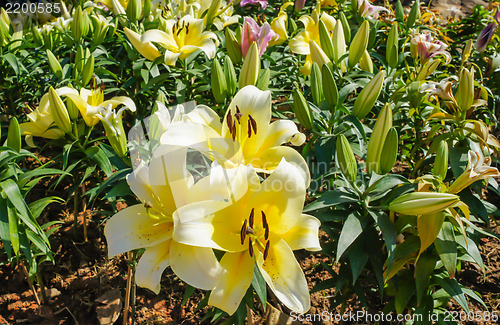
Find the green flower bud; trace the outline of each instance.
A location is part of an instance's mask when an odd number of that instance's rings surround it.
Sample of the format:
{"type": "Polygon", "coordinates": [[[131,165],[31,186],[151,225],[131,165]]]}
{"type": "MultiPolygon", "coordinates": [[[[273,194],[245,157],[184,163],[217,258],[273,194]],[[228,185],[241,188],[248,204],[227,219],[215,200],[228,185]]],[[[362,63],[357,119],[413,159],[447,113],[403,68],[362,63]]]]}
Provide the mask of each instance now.
{"type": "Polygon", "coordinates": [[[342,173],[348,180],[352,182],[356,180],[357,172],[357,163],[351,147],[346,137],[342,133],[337,137],[336,144],[336,155],[337,163],[340,168],[342,173]]]}
{"type": "Polygon", "coordinates": [[[59,129],[66,133],[70,133],[72,131],[72,127],[70,118],[68,112],[64,103],[53,87],[49,87],[49,112],[54,120],[59,129]]]}
{"type": "Polygon", "coordinates": [[[256,42],[253,42],[249,49],[245,58],[243,62],[243,65],[240,72],[239,81],[239,87],[241,90],[244,86],[251,85],[255,85],[257,81],[260,74],[260,64],[261,66],[259,52],[256,42]]]}
{"type": "Polygon", "coordinates": [[[396,23],[394,24],[393,24],[389,33],[386,45],[386,59],[388,64],[391,68],[395,68],[398,64],[398,55],[399,57],[398,50],[399,44],[398,37],[399,39],[398,32],[398,24],[396,23]]]}
{"type": "Polygon", "coordinates": [[[129,20],[133,23],[135,23],[140,17],[142,13],[143,3],[142,5],[142,0],[129,0],[126,10],[126,14],[129,20]]]}
{"type": "Polygon", "coordinates": [[[434,165],[432,171],[432,172],[436,177],[442,181],[445,179],[447,173],[448,167],[448,145],[446,141],[442,139],[437,150],[434,165]]]}
{"type": "Polygon", "coordinates": [[[360,66],[360,68],[364,71],[368,72],[373,73],[373,62],[369,53],[367,50],[365,50],[359,62],[360,66]]]}
{"type": "Polygon", "coordinates": [[[404,23],[404,10],[402,4],[400,0],[397,0],[395,7],[395,12],[396,20],[399,22],[404,23]]]}
{"type": "Polygon", "coordinates": [[[71,31],[73,36],[74,42],[79,43],[82,37],[84,37],[88,34],[90,21],[87,12],[83,10],[81,6],[78,6],[75,11],[73,15],[73,19],[71,27],[71,31]]]}
{"type": "Polygon", "coordinates": [[[379,116],[376,121],[374,128],[369,141],[366,156],[366,165],[368,173],[370,174],[373,172],[380,174],[381,170],[380,165],[380,160],[385,142],[388,134],[392,126],[392,112],[390,104],[386,104],[381,111],[379,116]]]}
{"type": "Polygon", "coordinates": [[[226,93],[227,87],[224,73],[220,64],[216,57],[213,61],[211,72],[211,82],[212,90],[215,99],[217,103],[222,104],[225,102],[226,97],[226,93]]]}
{"type": "Polygon", "coordinates": [[[345,36],[345,41],[350,42],[351,40],[351,32],[350,25],[343,11],[340,11],[339,15],[339,19],[342,25],[344,37],[345,36]]]}
{"type": "Polygon", "coordinates": [[[424,80],[432,74],[439,65],[441,63],[441,59],[431,59],[426,62],[419,72],[417,77],[417,81],[422,81],[424,80]]]}
{"type": "Polygon", "coordinates": [[[397,131],[393,126],[389,131],[385,140],[380,159],[380,168],[382,175],[390,172],[394,166],[396,162],[398,150],[398,144],[399,140],[397,131]]]}
{"type": "Polygon", "coordinates": [[[205,16],[206,20],[206,24],[209,26],[211,25],[218,12],[221,5],[221,0],[214,0],[216,1],[212,1],[210,6],[205,16]]]}
{"type": "Polygon", "coordinates": [[[294,89],[293,94],[293,108],[297,119],[302,126],[309,130],[313,130],[313,118],[312,113],[309,106],[302,93],[298,89],[294,89]]]}
{"type": "MultiPolygon", "coordinates": [[[[313,101],[316,106],[319,106],[321,102],[322,102],[324,98],[323,94],[322,81],[322,75],[319,67],[317,63],[313,62],[312,66],[312,70],[310,79],[312,98],[313,96],[313,101]]],[[[324,65],[322,66],[326,66],[328,65],[324,65]]]]}
{"type": "Polygon", "coordinates": [[[228,28],[225,28],[225,39],[227,52],[233,63],[238,64],[242,59],[242,54],[240,44],[238,41],[234,32],[228,28]]]}
{"type": "Polygon", "coordinates": [[[385,71],[383,70],[376,74],[373,79],[366,85],[360,93],[355,101],[353,108],[352,114],[361,120],[370,112],[374,105],[383,87],[384,80],[385,76],[385,71]]]}
{"type": "Polygon", "coordinates": [[[13,117],[10,122],[8,132],[6,146],[17,152],[20,152],[21,148],[21,136],[20,127],[18,121],[16,117],[13,117]]]}
{"type": "Polygon", "coordinates": [[[370,25],[368,20],[364,20],[353,39],[350,45],[349,50],[349,56],[348,65],[350,69],[354,67],[359,61],[364,52],[367,48],[369,37],[370,25]]]}
{"type": "Polygon", "coordinates": [[[237,81],[235,69],[231,59],[228,55],[226,55],[224,61],[224,73],[226,81],[227,87],[227,95],[232,96],[236,93],[237,83],[237,81]]]}
{"type": "Polygon", "coordinates": [[[325,24],[322,20],[319,20],[318,26],[319,30],[320,42],[321,47],[324,52],[329,59],[332,60],[334,56],[334,52],[332,39],[330,34],[325,24]]]}
{"type": "Polygon", "coordinates": [[[59,62],[52,52],[53,51],[51,51],[47,49],[46,52],[48,58],[49,66],[54,74],[58,79],[62,79],[62,68],[59,62]]]}
{"type": "Polygon", "coordinates": [[[408,29],[413,27],[417,19],[420,15],[420,5],[419,0],[416,0],[413,5],[408,16],[406,24],[407,29],[408,29]]]}
{"type": "Polygon", "coordinates": [[[94,56],[90,54],[83,68],[82,75],[82,84],[84,87],[88,84],[92,77],[94,72],[94,60],[95,62],[94,56]]]}
{"type": "Polygon", "coordinates": [[[330,107],[330,111],[334,114],[338,101],[338,89],[332,72],[328,65],[323,65],[322,70],[322,80],[323,90],[324,96],[326,100],[330,107]]]}
{"type": "Polygon", "coordinates": [[[463,67],[460,73],[458,88],[455,97],[457,104],[461,111],[467,111],[472,105],[474,101],[474,69],[475,68],[471,67],[471,71],[463,67]]]}
{"type": "Polygon", "coordinates": [[[269,86],[270,80],[271,71],[270,69],[266,69],[262,71],[257,82],[256,87],[263,91],[267,90],[269,86]]]}
{"type": "Polygon", "coordinates": [[[453,206],[461,200],[457,195],[445,193],[427,192],[412,192],[401,196],[392,201],[389,205],[389,209],[397,213],[409,215],[422,215],[440,212],[453,206]]]}

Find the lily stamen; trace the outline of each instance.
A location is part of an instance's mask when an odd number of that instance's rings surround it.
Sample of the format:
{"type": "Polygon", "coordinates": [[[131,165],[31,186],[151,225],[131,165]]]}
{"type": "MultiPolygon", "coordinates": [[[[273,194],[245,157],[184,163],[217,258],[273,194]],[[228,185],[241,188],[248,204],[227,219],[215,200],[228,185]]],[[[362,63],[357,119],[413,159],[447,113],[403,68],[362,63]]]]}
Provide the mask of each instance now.
{"type": "Polygon", "coordinates": [[[232,115],[230,114],[227,115],[227,120],[226,120],[229,130],[230,134],[233,134],[233,122],[232,115]]]}
{"type": "Polygon", "coordinates": [[[249,239],[249,253],[252,258],[253,256],[253,252],[254,254],[253,250],[253,246],[252,239],[249,239]]]}
{"type": "Polygon", "coordinates": [[[247,125],[248,137],[249,138],[250,138],[252,134],[251,122],[249,118],[247,125]]]}
{"type": "Polygon", "coordinates": [[[245,218],[245,220],[242,227],[240,231],[240,237],[241,243],[243,246],[246,236],[247,225],[247,221],[245,218]]]}
{"type": "Polygon", "coordinates": [[[252,208],[249,218],[249,227],[252,228],[253,228],[254,220],[254,210],[256,209],[252,208]]]}
{"type": "Polygon", "coordinates": [[[249,121],[253,130],[253,131],[256,136],[257,132],[257,124],[256,122],[251,115],[247,115],[249,116],[249,121]]]}
{"type": "Polygon", "coordinates": [[[268,240],[265,247],[263,256],[264,260],[266,260],[268,256],[270,245],[270,241],[268,240]]]}
{"type": "Polygon", "coordinates": [[[240,121],[240,120],[242,116],[242,115],[238,106],[236,106],[236,111],[237,111],[235,115],[235,117],[237,120],[239,124],[241,124],[240,121]]]}

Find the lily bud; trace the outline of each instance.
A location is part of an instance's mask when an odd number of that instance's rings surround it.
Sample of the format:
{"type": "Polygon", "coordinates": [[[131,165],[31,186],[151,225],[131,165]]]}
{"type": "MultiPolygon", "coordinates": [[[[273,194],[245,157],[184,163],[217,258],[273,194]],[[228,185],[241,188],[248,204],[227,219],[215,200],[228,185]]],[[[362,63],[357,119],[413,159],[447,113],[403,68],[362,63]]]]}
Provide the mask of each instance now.
{"type": "Polygon", "coordinates": [[[212,1],[210,6],[205,16],[206,25],[209,26],[211,25],[218,12],[221,5],[221,0],[215,0],[217,1],[212,1]]]}
{"type": "Polygon", "coordinates": [[[334,52],[332,39],[330,34],[325,24],[322,20],[319,20],[318,26],[319,30],[320,41],[321,47],[328,58],[331,60],[334,58],[334,52]]]}
{"type": "Polygon", "coordinates": [[[142,13],[142,6],[143,8],[142,0],[129,0],[127,5],[126,12],[128,19],[133,23],[135,23],[140,17],[142,13]]]}
{"type": "Polygon", "coordinates": [[[389,205],[389,210],[397,213],[409,215],[422,215],[440,212],[448,208],[453,206],[461,200],[457,195],[445,193],[427,192],[412,192],[401,196],[392,201],[389,205]]]}
{"type": "Polygon", "coordinates": [[[271,71],[269,68],[262,71],[256,84],[256,87],[263,91],[268,90],[270,79],[270,75],[271,71]]]}
{"type": "Polygon", "coordinates": [[[337,163],[342,173],[348,180],[352,182],[356,180],[357,172],[357,163],[351,147],[346,137],[342,133],[337,137],[336,146],[336,153],[337,163]]]}
{"type": "Polygon", "coordinates": [[[260,65],[261,65],[260,61],[259,50],[255,41],[251,45],[243,62],[243,65],[240,72],[239,79],[239,87],[241,90],[244,86],[251,85],[255,85],[257,81],[260,74],[260,65]]]}
{"type": "Polygon", "coordinates": [[[226,28],[225,31],[225,40],[226,44],[227,52],[233,62],[237,64],[237,63],[241,62],[242,58],[242,54],[240,45],[234,32],[228,28],[226,28]]]}
{"type": "Polygon", "coordinates": [[[312,113],[309,106],[302,93],[298,89],[294,89],[293,94],[293,108],[297,119],[302,126],[309,130],[313,130],[313,120],[312,113]]]}
{"type": "MultiPolygon", "coordinates": [[[[40,32],[36,26],[32,24],[31,29],[32,33],[35,44],[41,47],[44,45],[44,41],[42,36],[40,32]]],[[[0,28],[0,45],[2,44],[1,27],[0,28]]],[[[1,21],[0,24],[1,26],[1,21]]]]}
{"type": "Polygon", "coordinates": [[[323,65],[322,70],[322,81],[324,96],[330,107],[330,111],[334,114],[338,101],[338,89],[332,72],[328,65],[323,65]]]}
{"type": "Polygon", "coordinates": [[[336,65],[340,64],[339,63],[340,58],[346,54],[347,50],[346,41],[344,33],[344,29],[342,28],[342,24],[337,23],[334,28],[333,35],[333,45],[334,53],[333,60],[336,65]]]}
{"type": "Polygon", "coordinates": [[[350,69],[356,65],[359,61],[364,52],[367,48],[369,37],[370,25],[368,20],[364,20],[353,39],[350,45],[349,50],[349,58],[348,65],[350,69]]]}
{"type": "Polygon", "coordinates": [[[62,79],[62,68],[59,62],[52,52],[53,51],[51,51],[47,49],[46,51],[48,59],[49,65],[51,69],[54,74],[58,79],[62,79]]]}
{"type": "MultiPolygon", "coordinates": [[[[70,99],[71,100],[66,100],[66,107],[71,120],[72,121],[78,120],[77,119],[79,115],[79,110],[75,103],[70,99]]],[[[79,134],[82,134],[82,132],[79,132],[79,134]]]]}
{"type": "Polygon", "coordinates": [[[21,136],[20,127],[18,121],[16,117],[13,117],[10,122],[8,132],[6,146],[19,153],[21,149],[21,136]]]}
{"type": "MultiPolygon", "coordinates": [[[[0,20],[0,46],[4,46],[8,44],[8,41],[10,37],[9,29],[9,25],[7,25],[1,18],[0,20]]],[[[36,30],[36,27],[35,28],[36,30]]]]}
{"type": "Polygon", "coordinates": [[[432,172],[436,177],[442,181],[445,179],[447,173],[448,167],[448,145],[446,141],[442,139],[437,150],[434,165],[432,171],[432,172]]]}
{"type": "Polygon", "coordinates": [[[422,81],[424,80],[432,74],[442,61],[439,59],[433,60],[435,59],[430,59],[432,60],[427,61],[422,67],[417,77],[417,81],[422,81]]]}
{"type": "Polygon", "coordinates": [[[64,103],[53,87],[49,87],[49,112],[54,120],[59,129],[66,133],[70,133],[72,131],[72,127],[70,118],[68,112],[64,103]]]}
{"type": "Polygon", "coordinates": [[[368,173],[370,174],[373,172],[380,174],[380,159],[387,136],[388,133],[392,126],[392,110],[390,104],[386,104],[381,111],[379,116],[376,121],[374,128],[369,141],[366,156],[366,165],[368,173]]]}
{"type": "Polygon", "coordinates": [[[151,0],[143,0],[144,5],[143,8],[143,16],[145,19],[148,18],[151,12],[151,7],[152,5],[151,0]]]}
{"type": "Polygon", "coordinates": [[[302,10],[305,4],[305,0],[295,0],[294,4],[294,8],[296,12],[298,12],[302,10]]]}
{"type": "Polygon", "coordinates": [[[232,96],[236,93],[237,83],[237,81],[235,69],[231,59],[228,55],[226,55],[224,61],[224,75],[226,80],[227,88],[227,95],[232,96]]]}
{"type": "Polygon", "coordinates": [[[313,61],[312,68],[311,77],[310,81],[311,85],[311,91],[314,103],[317,106],[319,106],[321,102],[322,102],[324,98],[323,94],[322,81],[322,75],[319,67],[317,63],[313,61]]]}
{"type": "Polygon", "coordinates": [[[373,62],[370,55],[367,50],[365,50],[359,62],[361,70],[368,72],[373,73],[373,62]]]}
{"type": "Polygon", "coordinates": [[[94,72],[94,62],[95,60],[93,55],[91,54],[90,54],[83,68],[82,77],[82,84],[84,87],[88,84],[92,77],[94,72]]]}
{"type": "Polygon", "coordinates": [[[398,62],[398,55],[399,57],[398,50],[399,45],[398,36],[398,24],[396,23],[394,24],[393,24],[389,33],[386,45],[386,59],[388,64],[391,68],[395,68],[397,66],[398,62]]]}
{"type": "Polygon", "coordinates": [[[320,66],[322,66],[331,62],[327,55],[325,53],[321,48],[315,41],[311,40],[310,43],[310,53],[312,61],[316,63],[320,66]]]}
{"type": "Polygon", "coordinates": [[[400,0],[397,0],[395,7],[395,12],[396,20],[399,22],[404,23],[404,10],[402,4],[400,0]]]}
{"type": "Polygon", "coordinates": [[[8,27],[11,23],[11,21],[9,17],[9,16],[6,11],[2,6],[0,9],[0,21],[4,22],[8,27]]]}
{"type": "Polygon", "coordinates": [[[226,92],[227,88],[226,83],[225,76],[221,66],[216,57],[213,61],[211,72],[211,81],[212,91],[215,99],[217,103],[222,104],[225,102],[226,96],[226,92]]]}
{"type": "Polygon", "coordinates": [[[385,71],[383,70],[376,74],[373,79],[364,87],[355,101],[353,108],[352,114],[361,120],[363,118],[370,112],[374,105],[382,89],[385,76],[385,71]]]}
{"type": "Polygon", "coordinates": [[[78,6],[75,11],[73,15],[73,19],[71,29],[74,41],[77,43],[80,42],[81,38],[86,36],[88,34],[89,28],[89,20],[87,12],[83,10],[81,6],[78,6]]]}
{"type": "Polygon", "coordinates": [[[351,32],[350,25],[343,11],[340,11],[339,15],[339,19],[342,25],[343,30],[345,38],[346,41],[349,42],[351,41],[351,32]]]}
{"type": "Polygon", "coordinates": [[[380,159],[380,168],[382,175],[390,172],[394,166],[396,162],[398,150],[398,144],[399,140],[397,131],[393,126],[389,131],[386,138],[383,146],[382,153],[380,159]]]}
{"type": "Polygon", "coordinates": [[[417,19],[420,15],[420,5],[419,0],[416,0],[411,9],[407,19],[406,25],[407,29],[412,28],[414,25],[417,19]]]}
{"type": "Polygon", "coordinates": [[[469,39],[466,43],[465,47],[462,54],[462,63],[464,63],[467,61],[471,54],[473,48],[473,44],[472,39],[469,39]]]}
{"type": "Polygon", "coordinates": [[[471,71],[465,68],[462,69],[460,73],[458,88],[455,97],[457,104],[461,111],[466,111],[472,106],[474,99],[474,69],[475,68],[471,67],[471,71]]]}
{"type": "Polygon", "coordinates": [[[289,35],[293,35],[298,28],[298,27],[294,19],[291,18],[293,17],[288,17],[288,23],[289,35]]]}

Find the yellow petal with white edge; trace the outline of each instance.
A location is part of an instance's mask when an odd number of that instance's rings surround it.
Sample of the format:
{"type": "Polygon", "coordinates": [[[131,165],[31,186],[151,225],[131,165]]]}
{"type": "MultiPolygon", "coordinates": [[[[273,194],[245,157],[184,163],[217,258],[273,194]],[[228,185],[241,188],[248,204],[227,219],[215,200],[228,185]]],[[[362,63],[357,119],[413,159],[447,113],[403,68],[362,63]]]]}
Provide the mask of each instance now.
{"type": "Polygon", "coordinates": [[[108,245],[108,256],[111,257],[135,249],[153,246],[165,241],[172,237],[173,225],[172,220],[155,213],[151,209],[149,215],[146,209],[142,204],[137,204],[126,208],[120,211],[111,218],[106,224],[104,231],[108,245]]]}
{"type": "Polygon", "coordinates": [[[166,50],[164,54],[164,62],[166,65],[175,66],[175,64],[181,53],[177,53],[167,50],[166,50]]]}
{"type": "MultiPolygon", "coordinates": [[[[267,131],[267,135],[264,141],[261,145],[261,150],[281,145],[285,143],[294,141],[293,139],[297,138],[300,134],[295,123],[289,120],[278,120],[271,123],[267,131]]],[[[301,145],[303,143],[297,143],[297,145],[301,145]]]]}
{"type": "Polygon", "coordinates": [[[172,240],[170,239],[147,249],[138,262],[135,275],[136,285],[147,288],[158,294],[159,294],[161,287],[160,282],[163,271],[168,267],[170,262],[169,258],[172,240]]]}
{"type": "Polygon", "coordinates": [[[289,45],[291,51],[296,54],[309,55],[310,53],[310,48],[309,43],[310,39],[307,33],[306,32],[302,32],[290,40],[289,45]]]}
{"type": "Polygon", "coordinates": [[[142,160],[139,165],[135,168],[133,172],[127,175],[126,179],[129,186],[133,193],[143,202],[148,204],[153,205],[155,201],[154,194],[149,181],[149,169],[147,165],[142,160]]]}
{"type": "Polygon", "coordinates": [[[77,107],[85,122],[87,126],[92,126],[96,125],[99,121],[99,119],[96,115],[98,111],[97,110],[96,108],[95,110],[89,109],[89,108],[93,107],[89,105],[88,104],[85,97],[84,99],[81,95],[75,94],[69,93],[71,94],[66,94],[66,98],[67,96],[77,107]]]}
{"type": "Polygon", "coordinates": [[[177,44],[174,39],[173,36],[166,33],[160,30],[154,29],[153,30],[149,30],[144,33],[141,38],[141,42],[144,43],[151,42],[155,42],[170,50],[175,49],[177,48],[177,44]]]}
{"type": "Polygon", "coordinates": [[[268,255],[265,261],[262,261],[262,255],[258,253],[258,266],[263,276],[270,288],[279,300],[290,309],[298,313],[303,314],[307,312],[310,308],[310,300],[307,282],[304,274],[292,251],[283,239],[282,240],[276,243],[271,243],[268,255]]]}
{"type": "Polygon", "coordinates": [[[101,106],[106,107],[110,104],[111,104],[113,108],[119,105],[123,105],[127,107],[130,111],[135,112],[136,110],[136,106],[134,102],[133,102],[131,98],[124,96],[116,96],[118,97],[113,97],[112,99],[105,101],[101,104],[101,106]]]}
{"type": "Polygon", "coordinates": [[[254,270],[254,258],[249,255],[248,251],[242,251],[244,252],[232,253],[226,253],[221,260],[221,265],[224,269],[217,285],[210,295],[208,303],[211,305],[221,309],[231,315],[236,311],[252,281],[254,270]]]}
{"type": "Polygon", "coordinates": [[[221,267],[212,249],[211,248],[190,246],[179,243],[173,240],[170,249],[170,265],[175,274],[182,280],[192,286],[198,288],[205,290],[212,290],[216,285],[222,271],[221,267]]]}
{"type": "Polygon", "coordinates": [[[205,105],[197,105],[192,111],[185,115],[185,120],[193,123],[197,123],[204,124],[214,129],[217,133],[221,134],[222,126],[219,115],[215,111],[209,107],[205,105]]]}
{"type": "Polygon", "coordinates": [[[305,249],[311,251],[319,251],[322,249],[319,242],[319,238],[318,231],[321,223],[318,219],[310,215],[302,214],[299,219],[297,223],[286,233],[282,235],[282,239],[287,243],[292,250],[305,249]]]}
{"type": "MultiPolygon", "coordinates": [[[[203,247],[209,247],[221,250],[225,250],[213,240],[215,226],[212,223],[215,213],[224,210],[228,207],[229,203],[222,201],[210,201],[197,202],[181,207],[175,211],[173,215],[175,226],[173,237],[175,241],[188,245],[203,247]]],[[[226,222],[231,224],[231,218],[226,222]]],[[[236,231],[236,235],[240,232],[236,231]]]]}
{"type": "Polygon", "coordinates": [[[157,58],[161,56],[160,51],[150,42],[141,42],[141,35],[125,27],[124,31],[127,37],[135,49],[143,56],[149,60],[153,61],[157,58]]]}
{"type": "Polygon", "coordinates": [[[273,171],[277,168],[283,158],[289,163],[295,166],[299,171],[303,178],[305,188],[309,187],[310,181],[310,174],[308,166],[305,160],[299,152],[294,149],[290,147],[284,146],[276,146],[268,149],[259,154],[249,162],[260,172],[269,173],[273,171]]]}

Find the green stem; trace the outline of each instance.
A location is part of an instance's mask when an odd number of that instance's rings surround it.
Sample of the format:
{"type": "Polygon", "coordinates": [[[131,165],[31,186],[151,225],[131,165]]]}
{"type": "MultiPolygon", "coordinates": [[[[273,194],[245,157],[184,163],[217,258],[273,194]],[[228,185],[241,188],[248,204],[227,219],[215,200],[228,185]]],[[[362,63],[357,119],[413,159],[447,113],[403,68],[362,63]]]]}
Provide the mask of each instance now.
{"type": "Polygon", "coordinates": [[[44,283],[41,276],[40,271],[38,268],[36,274],[37,281],[39,285],[43,301],[44,304],[48,304],[48,299],[46,294],[45,289],[44,283]]]}

